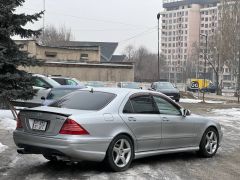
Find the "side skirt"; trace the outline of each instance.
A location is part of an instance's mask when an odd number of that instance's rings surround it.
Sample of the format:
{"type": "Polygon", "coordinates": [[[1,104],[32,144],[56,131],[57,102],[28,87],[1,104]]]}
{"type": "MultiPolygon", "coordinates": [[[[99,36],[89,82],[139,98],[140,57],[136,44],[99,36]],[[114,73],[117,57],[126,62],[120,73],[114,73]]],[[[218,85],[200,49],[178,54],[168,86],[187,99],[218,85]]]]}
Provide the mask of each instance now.
{"type": "Polygon", "coordinates": [[[135,159],[143,158],[146,157],[158,155],[165,154],[175,153],[184,152],[198,151],[199,149],[199,147],[188,147],[186,148],[171,149],[163,150],[150,151],[142,152],[136,152],[135,155],[135,159]]]}

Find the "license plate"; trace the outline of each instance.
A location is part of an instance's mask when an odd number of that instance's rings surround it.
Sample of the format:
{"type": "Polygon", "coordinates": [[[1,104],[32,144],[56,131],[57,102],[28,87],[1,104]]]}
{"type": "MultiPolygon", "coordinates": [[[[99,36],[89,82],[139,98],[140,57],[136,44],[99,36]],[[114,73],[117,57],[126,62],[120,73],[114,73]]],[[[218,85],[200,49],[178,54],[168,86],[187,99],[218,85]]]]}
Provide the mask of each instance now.
{"type": "Polygon", "coordinates": [[[32,130],[33,128],[33,130],[46,131],[47,123],[46,121],[37,120],[33,120],[32,130]]]}

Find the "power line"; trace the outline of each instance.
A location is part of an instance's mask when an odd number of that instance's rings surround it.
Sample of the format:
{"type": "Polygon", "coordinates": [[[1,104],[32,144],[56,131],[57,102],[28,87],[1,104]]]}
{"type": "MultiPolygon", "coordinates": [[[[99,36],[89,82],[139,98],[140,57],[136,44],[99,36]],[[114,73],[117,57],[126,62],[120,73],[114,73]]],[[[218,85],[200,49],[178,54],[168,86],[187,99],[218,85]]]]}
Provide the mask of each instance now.
{"type": "Polygon", "coordinates": [[[155,32],[157,30],[156,27],[158,26],[153,26],[155,27],[150,28],[147,30],[133,36],[129,38],[119,41],[119,44],[122,43],[126,42],[133,39],[143,36],[143,35],[155,32]]]}
{"type": "MultiPolygon", "coordinates": [[[[63,16],[71,17],[73,18],[85,20],[91,21],[102,22],[106,23],[119,24],[128,26],[143,27],[148,28],[148,26],[137,24],[131,24],[119,21],[108,20],[93,18],[84,17],[80,16],[76,16],[68,14],[56,12],[55,10],[55,12],[51,11],[48,10],[47,12],[51,14],[57,14],[63,16]]],[[[40,11],[37,9],[22,7],[25,9],[33,10],[36,11],[40,11]]]]}

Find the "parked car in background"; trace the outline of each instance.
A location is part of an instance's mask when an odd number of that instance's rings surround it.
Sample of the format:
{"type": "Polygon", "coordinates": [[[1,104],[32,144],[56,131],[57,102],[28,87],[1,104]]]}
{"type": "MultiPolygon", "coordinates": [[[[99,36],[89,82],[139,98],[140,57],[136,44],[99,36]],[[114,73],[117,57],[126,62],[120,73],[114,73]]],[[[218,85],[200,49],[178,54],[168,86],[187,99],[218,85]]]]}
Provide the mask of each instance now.
{"type": "Polygon", "coordinates": [[[84,84],[79,81],[75,78],[72,78],[60,76],[49,76],[49,78],[50,78],[62,85],[66,85],[77,86],[84,86],[84,84]]]}
{"type": "Polygon", "coordinates": [[[85,83],[85,86],[90,87],[105,87],[105,84],[101,81],[89,81],[85,83]]]}
{"type": "Polygon", "coordinates": [[[95,88],[89,89],[78,90],[67,95],[54,102],[49,107],[43,106],[31,109],[25,109],[20,111],[17,121],[17,127],[13,134],[14,141],[18,147],[17,151],[21,154],[41,154],[47,159],[51,161],[63,160],[78,161],[86,160],[100,162],[104,160],[110,167],[113,171],[123,171],[128,169],[133,159],[162,154],[179,152],[198,151],[203,157],[211,157],[215,155],[217,151],[222,138],[222,133],[220,124],[207,118],[196,115],[191,115],[190,111],[177,104],[164,94],[152,91],[121,88],[95,88]]]}
{"type": "Polygon", "coordinates": [[[34,85],[36,88],[40,88],[38,87],[46,89],[53,88],[60,86],[62,84],[60,84],[54,80],[46,76],[38,74],[33,74],[34,85]]]}
{"type": "Polygon", "coordinates": [[[155,91],[160,92],[168,96],[172,99],[176,101],[177,102],[181,101],[180,100],[180,91],[175,87],[174,86],[172,83],[168,82],[164,82],[166,81],[162,82],[153,82],[151,85],[151,89],[155,91]]]}
{"type": "Polygon", "coordinates": [[[62,97],[68,94],[77,90],[85,88],[85,86],[64,86],[64,85],[59,87],[53,88],[51,89],[46,96],[47,97],[41,97],[41,100],[43,100],[42,105],[45,105],[46,106],[52,103],[62,97]]]}
{"type": "Polygon", "coordinates": [[[133,82],[118,82],[117,85],[117,87],[122,88],[139,89],[143,89],[139,86],[139,83],[133,82]]]}
{"type": "Polygon", "coordinates": [[[206,92],[215,93],[217,89],[217,87],[212,83],[211,83],[208,85],[209,86],[201,89],[200,88],[200,92],[206,92]]]}

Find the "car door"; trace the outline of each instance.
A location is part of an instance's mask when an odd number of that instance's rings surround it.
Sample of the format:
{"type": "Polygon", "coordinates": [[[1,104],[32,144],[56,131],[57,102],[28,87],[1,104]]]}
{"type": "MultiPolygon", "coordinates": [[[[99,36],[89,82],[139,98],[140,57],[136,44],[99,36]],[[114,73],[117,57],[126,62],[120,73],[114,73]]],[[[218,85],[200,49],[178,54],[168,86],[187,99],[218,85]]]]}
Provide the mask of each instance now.
{"type": "Polygon", "coordinates": [[[176,104],[169,99],[163,96],[155,95],[153,95],[154,102],[155,102],[159,110],[162,121],[162,139],[160,147],[160,149],[169,149],[176,148],[189,147],[194,146],[194,142],[196,141],[197,132],[195,123],[193,122],[189,116],[183,117],[181,111],[181,107],[176,104]]]}
{"type": "Polygon", "coordinates": [[[161,138],[161,120],[158,109],[157,108],[153,102],[152,96],[148,94],[144,94],[138,95],[134,94],[136,95],[131,96],[125,104],[125,105],[122,112],[120,112],[121,117],[132,131],[136,137],[137,143],[137,151],[145,151],[154,150],[158,149],[160,144],[161,138]]]}

